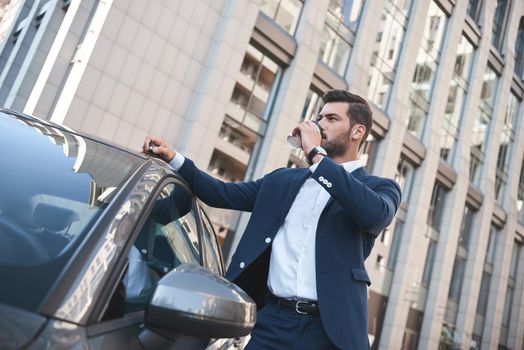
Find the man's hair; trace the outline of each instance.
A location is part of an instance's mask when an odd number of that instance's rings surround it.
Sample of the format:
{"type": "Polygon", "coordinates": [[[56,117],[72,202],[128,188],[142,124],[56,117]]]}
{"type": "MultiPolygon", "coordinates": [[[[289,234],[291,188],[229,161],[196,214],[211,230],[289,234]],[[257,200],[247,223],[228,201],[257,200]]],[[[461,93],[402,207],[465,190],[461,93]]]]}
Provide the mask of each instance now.
{"type": "Polygon", "coordinates": [[[324,105],[331,102],[344,102],[348,103],[348,107],[347,114],[350,120],[350,127],[356,124],[361,124],[365,126],[366,130],[364,135],[360,143],[359,148],[364,144],[372,128],[372,111],[367,101],[363,98],[357,95],[344,90],[339,90],[335,89],[333,90],[329,90],[322,97],[324,105]]]}

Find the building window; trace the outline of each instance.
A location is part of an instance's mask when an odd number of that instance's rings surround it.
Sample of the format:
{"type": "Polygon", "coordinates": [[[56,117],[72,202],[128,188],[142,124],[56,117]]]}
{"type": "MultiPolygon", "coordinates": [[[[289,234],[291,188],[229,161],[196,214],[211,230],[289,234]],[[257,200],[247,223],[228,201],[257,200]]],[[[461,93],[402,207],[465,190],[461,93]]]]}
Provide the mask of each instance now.
{"type": "Polygon", "coordinates": [[[394,81],[400,53],[408,22],[408,16],[411,5],[411,1],[407,0],[402,1],[386,0],[377,35],[371,61],[370,73],[368,83],[369,89],[368,94],[368,98],[384,110],[387,105],[392,86],[394,81]]]}
{"type": "Polygon", "coordinates": [[[363,5],[363,1],[343,0],[330,0],[322,32],[321,39],[319,57],[320,60],[340,75],[344,76],[347,66],[352,48],[358,22],[363,5]]]}
{"type": "Polygon", "coordinates": [[[473,331],[474,337],[477,337],[481,342],[485,320],[491,282],[494,268],[493,267],[497,242],[499,234],[499,230],[492,223],[489,236],[488,246],[486,252],[482,276],[478,300],[477,303],[477,307],[473,331]]]}
{"type": "Polygon", "coordinates": [[[239,181],[244,179],[251,158],[257,151],[265,135],[269,117],[269,104],[272,93],[280,74],[281,70],[278,65],[254,47],[249,45],[240,69],[240,73],[234,88],[229,106],[226,111],[226,116],[222,125],[216,151],[224,157],[232,158],[236,166],[221,167],[219,162],[212,158],[211,164],[215,165],[209,169],[214,174],[215,170],[225,169],[224,175],[226,179],[239,181]],[[227,174],[233,172],[235,174],[227,174]]]}
{"type": "Polygon", "coordinates": [[[515,132],[517,124],[518,113],[520,108],[521,103],[516,95],[512,92],[511,92],[505,115],[503,128],[500,141],[498,154],[495,187],[495,195],[496,201],[500,204],[502,204],[502,198],[507,179],[509,154],[511,150],[515,137],[515,132]]]}
{"type": "MultiPolygon", "coordinates": [[[[459,234],[458,242],[449,289],[443,325],[447,329],[453,331],[455,327],[463,281],[466,264],[468,256],[468,251],[469,243],[472,232],[472,228],[473,218],[476,212],[470,207],[466,205],[464,209],[461,227],[459,234]]],[[[446,342],[452,342],[454,337],[446,337],[442,340],[446,342]]]]}
{"type": "Polygon", "coordinates": [[[497,6],[495,12],[493,21],[492,34],[492,43],[494,47],[501,51],[502,44],[504,40],[505,29],[507,21],[509,7],[510,1],[506,0],[497,0],[497,6]]]}
{"type": "Polygon", "coordinates": [[[395,181],[400,185],[402,193],[402,202],[408,202],[412,186],[413,176],[414,178],[415,167],[408,161],[404,158],[402,156],[399,162],[398,162],[396,175],[395,176],[395,181]]]}
{"type": "Polygon", "coordinates": [[[441,221],[444,209],[446,192],[444,188],[439,183],[435,183],[433,190],[430,206],[428,213],[427,224],[430,229],[428,235],[430,239],[423,272],[422,285],[427,288],[429,285],[433,268],[436,250],[438,242],[438,234],[440,230],[441,221]]]}
{"type": "MultiPolygon", "coordinates": [[[[409,201],[410,193],[415,170],[415,167],[407,160],[402,156],[399,162],[398,161],[397,170],[395,176],[395,180],[400,186],[403,194],[402,201],[406,205],[409,201]]],[[[398,216],[394,226],[393,235],[391,239],[391,246],[387,261],[387,268],[392,272],[395,268],[401,241],[404,224],[402,217],[402,215],[398,216]]],[[[405,210],[403,207],[401,211],[405,210]]]]}
{"type": "Polygon", "coordinates": [[[286,31],[292,35],[294,34],[296,29],[303,5],[303,2],[299,0],[262,0],[260,7],[260,10],[277,23],[281,27],[286,31]]]}
{"type": "Polygon", "coordinates": [[[487,250],[486,252],[485,261],[485,265],[492,269],[495,260],[495,256],[498,233],[498,229],[494,226],[492,224],[490,231],[487,250]]]}
{"type": "Polygon", "coordinates": [[[440,154],[441,158],[449,163],[452,162],[456,144],[458,143],[459,131],[459,126],[464,112],[463,110],[465,103],[469,86],[469,82],[474,54],[474,48],[470,41],[463,35],[458,47],[456,57],[452,78],[443,120],[443,124],[440,133],[440,154]]]}
{"type": "Polygon", "coordinates": [[[362,146],[359,151],[359,159],[365,169],[370,172],[372,171],[374,162],[376,157],[378,146],[380,141],[375,134],[371,131],[368,135],[366,140],[362,146]]]}
{"type": "MultiPolygon", "coordinates": [[[[239,181],[250,178],[249,173],[252,169],[259,150],[264,140],[269,120],[272,98],[276,91],[281,72],[281,68],[274,62],[250,44],[246,51],[234,89],[230,100],[208,168],[208,172],[226,181],[239,181]]],[[[223,231],[229,225],[231,218],[218,209],[211,209],[210,214],[211,221],[217,226],[217,231],[223,231]]]]}
{"type": "Polygon", "coordinates": [[[427,117],[429,106],[429,102],[431,97],[434,80],[440,59],[443,37],[446,31],[447,17],[443,10],[433,1],[430,4],[427,15],[422,43],[417,56],[415,72],[411,84],[410,101],[411,107],[408,116],[408,130],[420,139],[427,117]]]}
{"type": "Polygon", "coordinates": [[[523,244],[519,241],[515,241],[514,244],[513,248],[512,257],[510,264],[509,278],[514,281],[516,280],[518,275],[517,273],[521,254],[523,244]]]}
{"type": "Polygon", "coordinates": [[[489,293],[490,284],[492,275],[489,273],[483,272],[482,277],[480,288],[478,301],[477,306],[477,316],[485,316],[486,312],[489,293]]]}
{"type": "Polygon", "coordinates": [[[513,307],[518,307],[518,305],[513,305],[514,294],[517,281],[516,280],[517,276],[518,264],[520,258],[520,254],[522,246],[521,242],[515,241],[513,246],[507,288],[503,311],[502,318],[499,342],[499,348],[509,348],[508,339],[510,324],[511,316],[513,307]]]}
{"type": "Polygon", "coordinates": [[[395,226],[390,249],[389,255],[387,261],[387,268],[394,271],[396,264],[399,250],[402,237],[402,233],[404,224],[401,220],[397,220],[395,226]]]}
{"type": "Polygon", "coordinates": [[[430,239],[425,262],[422,279],[422,286],[428,288],[430,283],[433,265],[434,264],[435,256],[437,245],[437,241],[430,239]]]}
{"type": "Polygon", "coordinates": [[[518,220],[519,222],[524,225],[524,158],[521,165],[521,167],[519,181],[518,193],[517,197],[517,201],[516,206],[517,204],[518,220]]]}
{"type": "Polygon", "coordinates": [[[508,339],[510,322],[511,314],[511,309],[513,302],[513,298],[515,287],[508,285],[504,302],[504,306],[500,331],[499,344],[499,349],[508,349],[508,339]]]}
{"type": "Polygon", "coordinates": [[[449,290],[448,294],[449,298],[457,303],[459,302],[462,285],[464,274],[466,264],[466,260],[460,256],[456,256],[453,268],[449,290]]]}
{"type": "Polygon", "coordinates": [[[518,32],[516,41],[515,46],[515,62],[514,71],[518,78],[522,80],[524,73],[524,15],[520,20],[518,32]]]}
{"type": "Polygon", "coordinates": [[[481,169],[484,159],[484,154],[492,116],[496,90],[499,78],[493,68],[488,65],[484,77],[481,94],[481,101],[478,115],[476,119],[472,132],[470,166],[470,181],[476,185],[479,183],[481,169]]]}
{"type": "Polygon", "coordinates": [[[444,188],[439,183],[435,183],[431,199],[430,207],[428,213],[427,222],[428,226],[435,230],[437,232],[441,231],[440,230],[441,221],[444,208],[446,192],[444,188]]]}
{"type": "Polygon", "coordinates": [[[482,0],[469,0],[468,4],[467,13],[475,22],[478,22],[480,15],[482,3],[482,0]]]}
{"type": "Polygon", "coordinates": [[[469,244],[471,236],[472,231],[473,219],[476,212],[474,209],[467,205],[466,205],[464,210],[461,227],[460,234],[459,232],[458,246],[465,250],[465,254],[463,255],[467,255],[467,251],[469,250],[469,244]]]}

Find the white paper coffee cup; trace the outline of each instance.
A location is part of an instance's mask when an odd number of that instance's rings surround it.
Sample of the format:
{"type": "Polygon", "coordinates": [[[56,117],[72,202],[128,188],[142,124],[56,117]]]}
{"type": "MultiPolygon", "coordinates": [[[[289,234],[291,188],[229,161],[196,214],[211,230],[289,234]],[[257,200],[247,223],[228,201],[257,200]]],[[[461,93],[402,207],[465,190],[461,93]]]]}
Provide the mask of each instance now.
{"type": "MultiPolygon", "coordinates": [[[[295,135],[289,134],[287,137],[287,142],[290,148],[295,149],[297,149],[301,147],[301,136],[299,135],[295,135]]],[[[312,121],[317,128],[319,133],[321,133],[321,128],[318,123],[317,121],[312,121]]]]}

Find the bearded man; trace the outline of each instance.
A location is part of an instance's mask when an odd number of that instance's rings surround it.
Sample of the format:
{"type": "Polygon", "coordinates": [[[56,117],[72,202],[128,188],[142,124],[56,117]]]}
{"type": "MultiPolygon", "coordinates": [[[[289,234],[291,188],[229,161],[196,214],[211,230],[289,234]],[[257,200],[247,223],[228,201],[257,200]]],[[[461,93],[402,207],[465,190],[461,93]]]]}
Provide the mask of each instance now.
{"type": "Polygon", "coordinates": [[[367,102],[361,97],[344,90],[330,90],[323,97],[323,106],[318,116],[317,125],[311,121],[302,122],[292,132],[301,137],[301,146],[311,167],[298,169],[278,169],[255,181],[228,183],[217,180],[197,168],[192,161],[170,149],[163,140],[149,136],[145,140],[143,150],[163,159],[185,178],[198,198],[210,206],[252,212],[250,220],[233,256],[225,277],[242,287],[258,305],[257,321],[246,350],[269,349],[369,349],[367,325],[367,287],[371,283],[363,263],[370,253],[376,238],[391,222],[401,202],[401,193],[398,184],[392,180],[369,175],[358,160],[358,152],[372,128],[372,112],[367,102]]]}

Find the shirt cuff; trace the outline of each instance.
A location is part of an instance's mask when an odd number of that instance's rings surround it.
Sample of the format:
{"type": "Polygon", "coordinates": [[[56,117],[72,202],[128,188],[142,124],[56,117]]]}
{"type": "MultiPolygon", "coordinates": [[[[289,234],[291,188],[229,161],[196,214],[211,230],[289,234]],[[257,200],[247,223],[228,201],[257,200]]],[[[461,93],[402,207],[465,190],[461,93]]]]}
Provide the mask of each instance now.
{"type": "Polygon", "coordinates": [[[181,155],[181,154],[177,152],[175,156],[168,164],[173,170],[178,171],[182,166],[185,160],[185,157],[181,155]]]}
{"type": "Polygon", "coordinates": [[[324,158],[323,156],[322,158],[319,162],[312,164],[309,168],[309,170],[312,172],[310,173],[314,173],[314,172],[318,166],[322,161],[324,158]]]}

